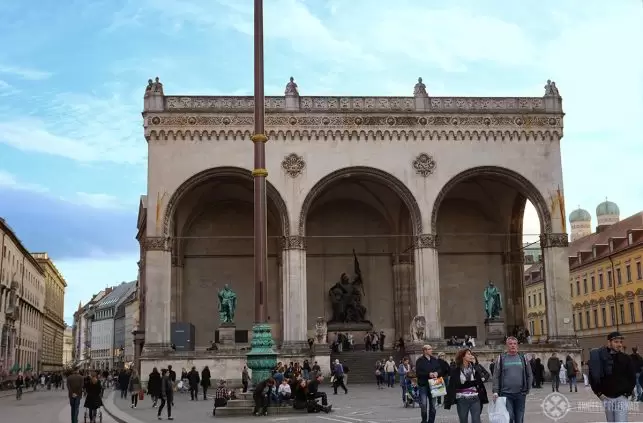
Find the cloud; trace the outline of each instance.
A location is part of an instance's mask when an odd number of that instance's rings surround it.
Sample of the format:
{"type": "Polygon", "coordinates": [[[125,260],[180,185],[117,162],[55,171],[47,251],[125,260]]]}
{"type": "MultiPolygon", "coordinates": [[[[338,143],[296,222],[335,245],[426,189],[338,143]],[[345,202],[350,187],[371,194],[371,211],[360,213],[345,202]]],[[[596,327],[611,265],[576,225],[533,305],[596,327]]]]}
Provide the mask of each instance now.
{"type": "Polygon", "coordinates": [[[15,178],[5,172],[0,172],[0,213],[14,229],[30,251],[47,251],[55,260],[85,258],[109,257],[115,255],[130,254],[138,250],[135,238],[137,209],[116,207],[117,203],[112,197],[101,194],[78,193],[76,197],[69,199],[57,197],[41,186],[21,183],[15,178]]]}
{"type": "Polygon", "coordinates": [[[141,126],[140,109],[133,101],[126,100],[115,94],[104,97],[89,94],[59,93],[49,100],[37,99],[20,109],[20,102],[11,108],[0,109],[0,142],[23,151],[48,154],[83,162],[109,162],[131,164],[143,164],[146,159],[147,147],[141,126]],[[31,106],[32,110],[26,110],[31,106]]]}
{"type": "Polygon", "coordinates": [[[77,309],[79,302],[86,303],[93,295],[105,287],[136,280],[137,276],[137,262],[139,258],[137,254],[129,254],[108,257],[55,260],[55,264],[65,278],[68,285],[66,290],[64,319],[70,325],[73,319],[73,314],[77,309]]]}
{"type": "Polygon", "coordinates": [[[49,79],[52,75],[51,73],[29,68],[16,66],[12,66],[0,64],[0,74],[5,74],[17,77],[22,79],[34,81],[49,79]]]}

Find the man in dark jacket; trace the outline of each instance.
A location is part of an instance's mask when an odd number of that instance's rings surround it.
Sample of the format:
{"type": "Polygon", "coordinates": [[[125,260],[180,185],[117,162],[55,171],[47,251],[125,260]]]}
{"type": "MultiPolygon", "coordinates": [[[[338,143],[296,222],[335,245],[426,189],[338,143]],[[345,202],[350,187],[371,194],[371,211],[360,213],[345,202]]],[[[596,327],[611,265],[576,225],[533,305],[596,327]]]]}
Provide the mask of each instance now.
{"type": "Polygon", "coordinates": [[[71,423],[78,423],[78,418],[79,410],[81,399],[83,395],[84,381],[83,377],[80,375],[77,369],[74,369],[72,374],[67,378],[67,384],[68,394],[71,410],[71,423]]]}
{"type": "Polygon", "coordinates": [[[129,373],[125,370],[121,370],[118,377],[118,381],[119,389],[121,394],[120,397],[124,399],[128,398],[127,397],[129,382],[130,377],[129,373]]]}
{"type": "Polygon", "coordinates": [[[595,395],[601,399],[605,408],[606,421],[622,422],[627,420],[629,403],[628,398],[632,393],[635,386],[635,371],[630,357],[623,352],[623,343],[624,337],[618,332],[611,332],[608,336],[607,345],[590,351],[589,372],[590,385],[595,395]]]}
{"type": "Polygon", "coordinates": [[[253,394],[253,398],[255,405],[253,414],[256,416],[263,415],[267,415],[267,410],[269,403],[269,396],[271,395],[271,391],[275,388],[275,380],[271,378],[265,380],[258,383],[255,387],[253,394]]]}
{"type": "Polygon", "coordinates": [[[167,420],[173,420],[172,413],[174,386],[169,376],[168,370],[162,368],[161,373],[161,403],[158,409],[157,413],[157,417],[160,421],[163,409],[167,406],[167,420]]]}
{"type": "Polygon", "coordinates": [[[558,392],[560,385],[560,377],[561,361],[554,352],[547,362],[547,367],[551,375],[552,381],[552,392],[558,392]]]}
{"type": "Polygon", "coordinates": [[[431,395],[431,391],[429,385],[429,379],[434,379],[445,376],[440,360],[436,357],[432,355],[433,349],[431,345],[424,345],[422,351],[422,355],[416,360],[416,374],[417,378],[420,403],[421,419],[421,423],[435,423],[436,411],[435,402],[431,395]]]}
{"type": "Polygon", "coordinates": [[[198,389],[200,381],[199,373],[196,369],[196,367],[192,367],[190,372],[188,374],[188,380],[191,398],[192,401],[198,401],[198,389]]]}

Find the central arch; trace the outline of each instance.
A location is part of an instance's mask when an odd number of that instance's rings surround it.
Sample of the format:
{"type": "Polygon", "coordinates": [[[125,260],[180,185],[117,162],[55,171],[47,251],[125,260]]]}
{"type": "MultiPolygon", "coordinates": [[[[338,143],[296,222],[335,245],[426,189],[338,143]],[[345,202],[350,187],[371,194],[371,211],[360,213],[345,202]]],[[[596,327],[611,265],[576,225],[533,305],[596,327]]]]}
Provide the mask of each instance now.
{"type": "MultiPolygon", "coordinates": [[[[303,201],[299,224],[299,233],[306,241],[307,327],[313,327],[318,316],[327,318],[329,333],[352,333],[356,343],[362,344],[366,330],[384,331],[390,341],[404,335],[416,308],[415,284],[413,266],[413,238],[423,232],[420,208],[410,190],[398,179],[383,171],[367,167],[350,167],[333,172],[320,180],[310,191],[303,201]],[[354,250],[363,282],[363,290],[346,289],[342,295],[348,305],[345,313],[331,302],[330,291],[345,272],[352,279],[356,274],[354,250]],[[364,308],[361,313],[355,313],[355,303],[364,308]]],[[[339,291],[334,291],[336,301],[339,291]]]]}

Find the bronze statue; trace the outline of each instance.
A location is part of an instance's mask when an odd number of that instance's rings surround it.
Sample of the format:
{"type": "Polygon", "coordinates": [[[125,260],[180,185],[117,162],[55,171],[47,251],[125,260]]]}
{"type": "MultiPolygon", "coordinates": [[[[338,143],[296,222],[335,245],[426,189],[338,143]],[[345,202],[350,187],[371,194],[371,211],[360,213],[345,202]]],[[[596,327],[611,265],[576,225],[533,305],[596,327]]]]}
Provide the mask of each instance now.
{"type": "Polygon", "coordinates": [[[368,321],[365,319],[367,310],[362,304],[362,297],[365,295],[362,276],[358,259],[353,249],[355,276],[351,282],[347,274],[342,273],[339,281],[328,291],[332,306],[332,317],[329,323],[362,323],[368,321]]]}
{"type": "Polygon", "coordinates": [[[230,288],[228,284],[225,284],[224,288],[218,292],[219,305],[218,309],[221,323],[233,323],[237,304],[237,296],[235,292],[230,288]]]}
{"type": "Polygon", "coordinates": [[[498,318],[502,309],[501,295],[499,290],[491,280],[488,285],[483,292],[484,306],[487,320],[492,320],[498,318]]]}

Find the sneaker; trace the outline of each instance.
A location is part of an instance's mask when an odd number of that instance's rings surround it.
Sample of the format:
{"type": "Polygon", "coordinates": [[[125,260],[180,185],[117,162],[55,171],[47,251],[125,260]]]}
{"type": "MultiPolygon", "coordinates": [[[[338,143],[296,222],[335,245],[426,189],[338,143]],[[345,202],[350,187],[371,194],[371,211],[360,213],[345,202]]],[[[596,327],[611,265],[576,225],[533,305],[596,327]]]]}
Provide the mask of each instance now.
{"type": "Polygon", "coordinates": [[[174,418],[172,417],[168,417],[168,420],[174,420],[174,418]]]}

